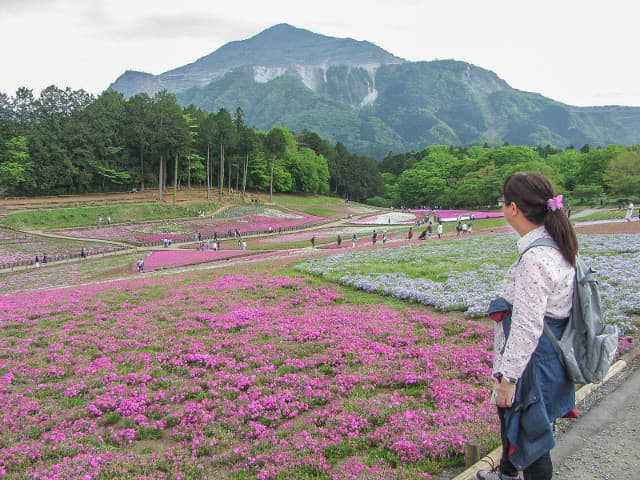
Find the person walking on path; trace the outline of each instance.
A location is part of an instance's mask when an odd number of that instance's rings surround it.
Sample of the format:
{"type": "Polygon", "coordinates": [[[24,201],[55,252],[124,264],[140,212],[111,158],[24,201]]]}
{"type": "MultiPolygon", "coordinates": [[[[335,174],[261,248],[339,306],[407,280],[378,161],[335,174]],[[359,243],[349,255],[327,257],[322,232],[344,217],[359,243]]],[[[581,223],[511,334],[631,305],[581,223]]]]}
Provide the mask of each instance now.
{"type": "Polygon", "coordinates": [[[357,241],[357,237],[355,233],[354,233],[351,240],[352,244],[352,247],[356,247],[357,241]]]}
{"type": "Polygon", "coordinates": [[[440,222],[439,221],[437,228],[437,234],[439,239],[441,239],[443,232],[443,224],[440,222]]]}
{"type": "Polygon", "coordinates": [[[340,247],[342,242],[342,239],[340,234],[338,234],[337,237],[337,246],[340,247]]]}
{"type": "Polygon", "coordinates": [[[630,201],[627,207],[627,212],[625,218],[626,221],[630,222],[632,218],[634,209],[634,204],[630,201]]]}
{"type": "Polygon", "coordinates": [[[374,228],[372,235],[372,244],[375,245],[377,241],[377,237],[378,235],[375,229],[374,228]]]}
{"type": "Polygon", "coordinates": [[[563,416],[570,416],[575,410],[575,386],[569,379],[552,343],[543,331],[545,322],[559,339],[572,307],[575,272],[574,266],[578,248],[576,235],[570,222],[562,208],[562,195],[555,196],[552,184],[545,176],[534,172],[518,172],[507,178],[502,188],[504,217],[520,236],[516,246],[521,255],[508,270],[504,279],[502,297],[492,301],[489,307],[489,314],[495,321],[493,375],[499,383],[494,393],[501,428],[502,454],[500,465],[491,471],[482,470],[477,473],[478,480],[506,480],[518,478],[519,470],[523,471],[525,480],[548,480],[552,478],[553,470],[550,452],[555,444],[550,423],[563,416]],[[559,250],[552,247],[537,246],[525,251],[532,242],[541,238],[551,238],[559,245],[559,250]]]}

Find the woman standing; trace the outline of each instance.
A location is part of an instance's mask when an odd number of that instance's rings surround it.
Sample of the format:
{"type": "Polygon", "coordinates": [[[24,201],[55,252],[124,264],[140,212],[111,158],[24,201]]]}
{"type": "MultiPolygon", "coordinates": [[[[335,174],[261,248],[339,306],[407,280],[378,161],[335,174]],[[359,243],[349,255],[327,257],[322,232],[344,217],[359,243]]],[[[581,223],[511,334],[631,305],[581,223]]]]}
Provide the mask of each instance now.
{"type": "Polygon", "coordinates": [[[550,424],[557,418],[571,413],[575,405],[575,391],[550,341],[543,332],[545,322],[559,339],[572,306],[575,258],[577,253],[577,239],[572,227],[562,208],[562,195],[555,196],[552,184],[545,176],[532,172],[520,172],[509,176],[503,186],[503,209],[506,220],[520,236],[517,245],[520,256],[505,274],[502,297],[491,302],[489,313],[495,321],[493,375],[498,381],[495,399],[500,420],[503,451],[500,466],[491,471],[479,471],[476,477],[481,480],[501,480],[518,478],[518,470],[524,471],[524,480],[546,480],[552,478],[551,450],[555,444],[550,424]],[[532,241],[550,237],[559,247],[537,246],[527,250],[532,241]]]}

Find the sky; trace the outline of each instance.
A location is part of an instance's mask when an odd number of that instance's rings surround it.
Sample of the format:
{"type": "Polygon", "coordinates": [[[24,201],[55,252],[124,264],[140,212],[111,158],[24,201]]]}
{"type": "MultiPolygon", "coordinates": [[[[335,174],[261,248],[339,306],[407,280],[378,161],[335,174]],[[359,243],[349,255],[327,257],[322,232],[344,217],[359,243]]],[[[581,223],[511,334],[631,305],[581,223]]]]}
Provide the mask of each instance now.
{"type": "Polygon", "coordinates": [[[0,0],[0,91],[12,97],[20,86],[31,88],[36,96],[48,85],[99,94],[128,69],[157,74],[191,63],[231,41],[249,38],[276,24],[285,23],[323,35],[369,41],[395,55],[410,61],[453,59],[468,62],[494,72],[513,88],[536,93],[570,105],[581,106],[618,105],[640,106],[640,63],[637,59],[639,7],[631,0],[440,0],[399,0],[375,2],[368,0],[230,0],[0,0]]]}

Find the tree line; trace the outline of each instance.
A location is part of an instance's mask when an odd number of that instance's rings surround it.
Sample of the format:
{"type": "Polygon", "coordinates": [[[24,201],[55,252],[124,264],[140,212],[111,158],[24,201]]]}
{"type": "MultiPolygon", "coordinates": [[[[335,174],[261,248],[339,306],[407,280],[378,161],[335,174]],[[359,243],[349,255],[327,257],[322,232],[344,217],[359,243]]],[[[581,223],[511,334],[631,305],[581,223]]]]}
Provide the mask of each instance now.
{"type": "Polygon", "coordinates": [[[596,203],[603,199],[637,199],[640,194],[640,145],[628,147],[611,145],[606,148],[557,149],[549,145],[535,148],[508,145],[463,147],[431,145],[418,152],[390,153],[381,161],[353,154],[340,142],[333,145],[312,131],[293,132],[280,126],[262,132],[246,125],[241,107],[231,114],[223,108],[213,114],[190,105],[184,109],[177,104],[175,96],[163,90],[151,97],[142,93],[125,100],[121,93],[109,90],[95,97],[82,90],[61,89],[52,85],[35,98],[31,90],[21,86],[13,97],[0,92],[0,196],[21,196],[71,194],[157,188],[160,196],[169,187],[174,191],[196,185],[207,187],[207,198],[221,198],[231,189],[243,195],[247,191],[324,194],[382,206],[484,207],[497,204],[503,180],[513,171],[530,170],[545,173],[571,201],[580,204],[596,203]]]}
{"type": "Polygon", "coordinates": [[[547,175],[570,202],[583,205],[626,201],[640,197],[640,144],[629,147],[611,145],[604,149],[592,149],[586,144],[579,151],[572,147],[562,150],[549,145],[535,148],[505,144],[498,147],[485,146],[460,147],[437,145],[427,147],[419,152],[399,154],[389,153],[380,163],[379,168],[385,180],[385,194],[380,198],[373,199],[377,205],[391,205],[455,207],[480,207],[495,206],[500,198],[502,184],[509,175],[517,171],[536,171],[547,175]]]}
{"type": "Polygon", "coordinates": [[[232,190],[243,194],[247,191],[305,193],[333,195],[358,201],[381,195],[384,187],[375,159],[351,154],[342,143],[332,145],[311,131],[296,133],[277,126],[264,133],[245,124],[243,111],[239,108],[231,115],[225,108],[213,113],[190,106],[183,108],[177,104],[175,96],[163,90],[151,97],[143,93],[125,99],[119,92],[106,90],[96,98],[82,90],[61,89],[50,85],[36,99],[30,89],[22,87],[12,97],[0,92],[0,196],[49,195],[117,191],[132,189],[158,188],[159,196],[168,187],[174,190],[206,185],[208,198],[220,197],[232,190]]]}

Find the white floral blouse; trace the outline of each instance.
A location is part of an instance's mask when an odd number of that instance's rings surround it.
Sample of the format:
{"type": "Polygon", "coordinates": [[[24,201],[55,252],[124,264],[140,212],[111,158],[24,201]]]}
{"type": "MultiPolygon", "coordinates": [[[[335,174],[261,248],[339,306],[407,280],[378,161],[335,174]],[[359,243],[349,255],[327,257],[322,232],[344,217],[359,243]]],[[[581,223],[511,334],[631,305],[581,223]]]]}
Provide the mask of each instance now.
{"type": "MultiPolygon", "coordinates": [[[[501,323],[496,323],[494,335],[494,356],[493,375],[497,377],[501,374],[508,378],[519,379],[538,344],[544,328],[544,317],[565,318],[569,316],[572,304],[575,270],[555,247],[540,246],[528,250],[521,259],[510,267],[505,276],[502,297],[512,305],[512,321],[509,337],[505,346],[505,336],[501,323]]],[[[550,236],[543,225],[531,231],[519,239],[516,244],[520,254],[530,243],[539,238],[550,236]]]]}

